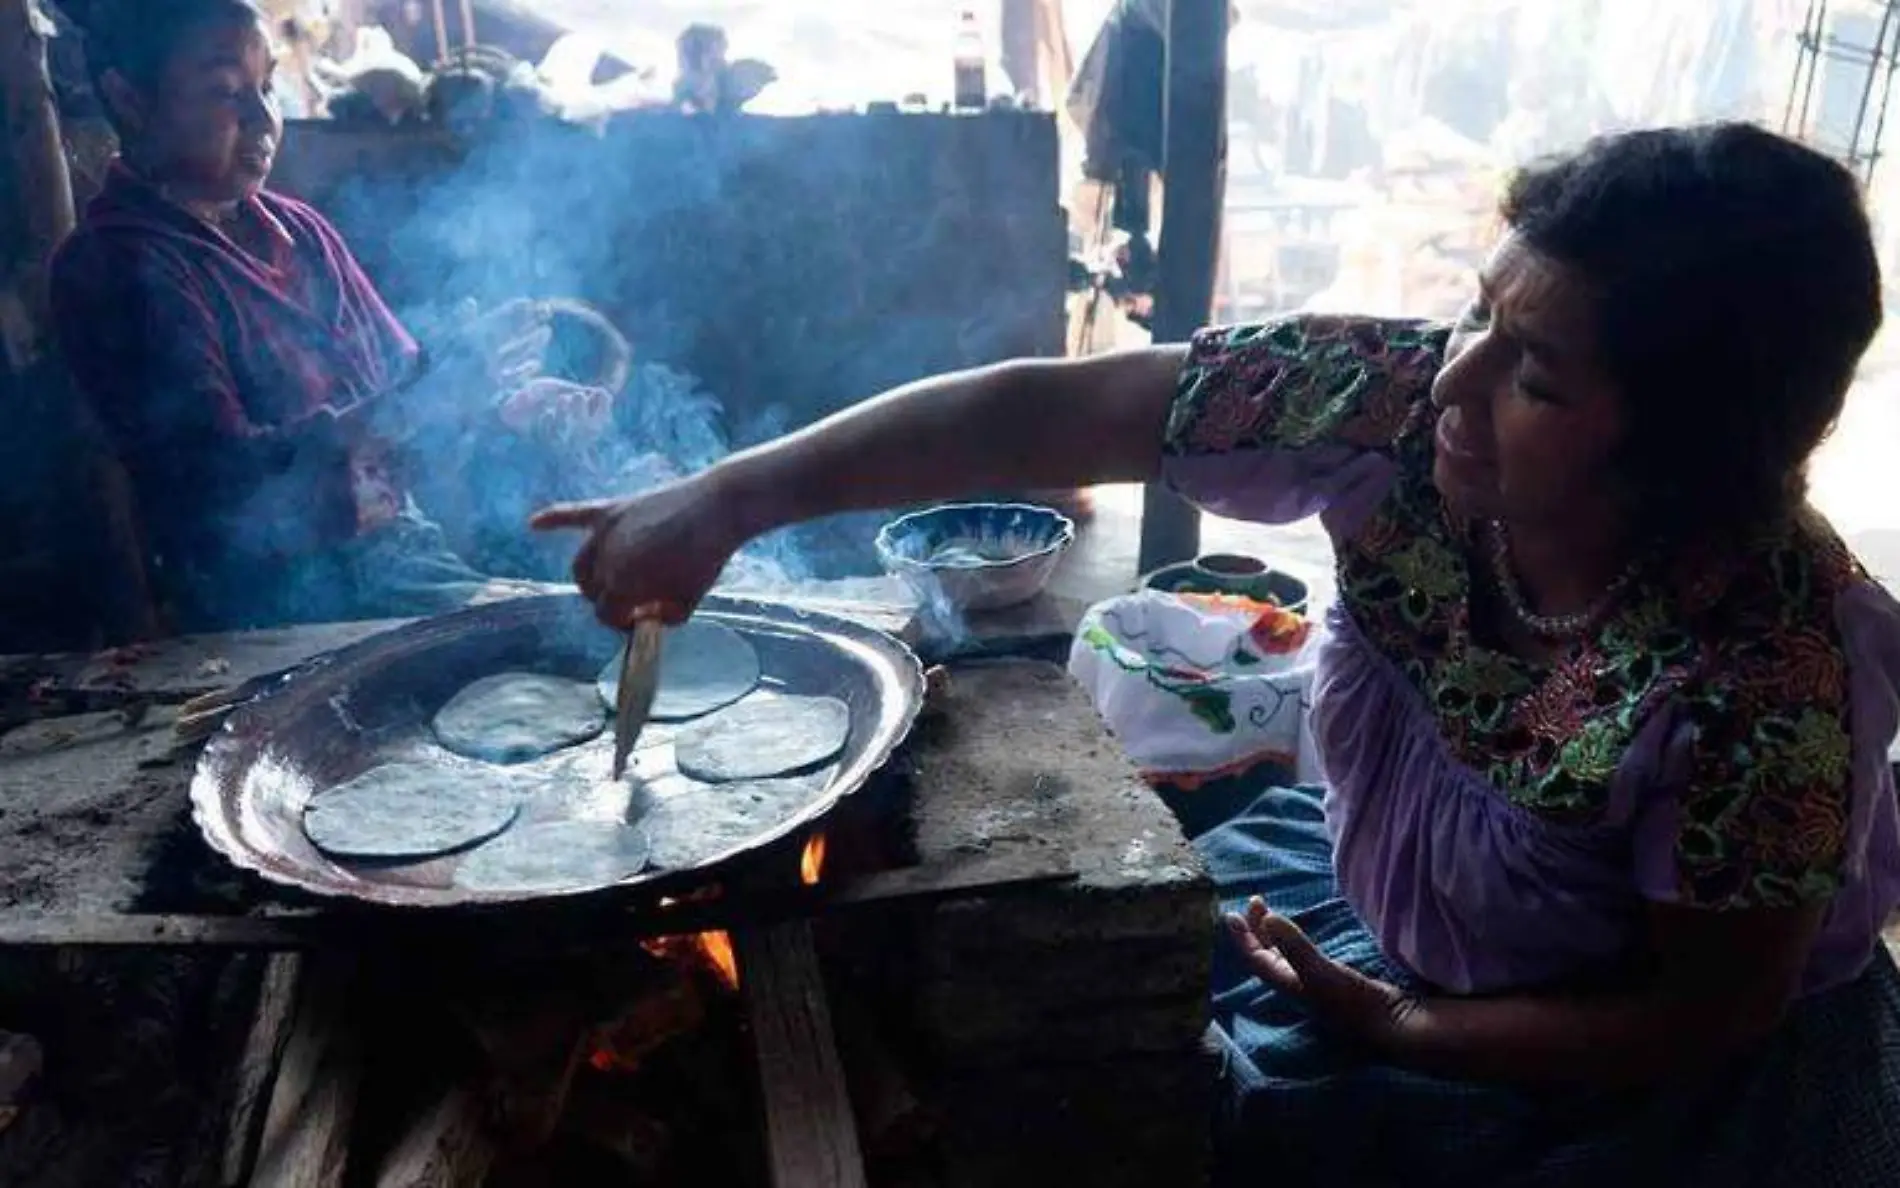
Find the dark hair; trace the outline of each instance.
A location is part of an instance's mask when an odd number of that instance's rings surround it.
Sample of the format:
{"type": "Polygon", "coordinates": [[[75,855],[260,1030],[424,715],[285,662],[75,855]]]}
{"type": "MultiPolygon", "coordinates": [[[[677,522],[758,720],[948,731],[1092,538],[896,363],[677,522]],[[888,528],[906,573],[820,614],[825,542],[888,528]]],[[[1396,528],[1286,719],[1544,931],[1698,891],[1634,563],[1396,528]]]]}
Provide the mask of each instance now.
{"type": "Polygon", "coordinates": [[[1815,151],[1750,124],[1725,124],[1621,133],[1594,140],[1577,153],[1528,167],[1513,179],[1502,204],[1502,217],[1532,248],[1579,272],[1594,290],[1600,355],[1624,399],[1627,436],[1619,463],[1644,525],[1664,544],[1700,536],[1732,540],[1759,530],[1804,498],[1806,460],[1836,422],[1857,364],[1883,320],[1880,272],[1859,185],[1845,167],[1815,151]]]}
{"type": "Polygon", "coordinates": [[[118,123],[99,83],[106,71],[116,72],[141,91],[150,92],[156,88],[168,63],[189,38],[208,29],[231,24],[246,24],[267,19],[252,0],[133,0],[123,3],[95,5],[85,26],[85,50],[89,74],[109,117],[118,123]]]}

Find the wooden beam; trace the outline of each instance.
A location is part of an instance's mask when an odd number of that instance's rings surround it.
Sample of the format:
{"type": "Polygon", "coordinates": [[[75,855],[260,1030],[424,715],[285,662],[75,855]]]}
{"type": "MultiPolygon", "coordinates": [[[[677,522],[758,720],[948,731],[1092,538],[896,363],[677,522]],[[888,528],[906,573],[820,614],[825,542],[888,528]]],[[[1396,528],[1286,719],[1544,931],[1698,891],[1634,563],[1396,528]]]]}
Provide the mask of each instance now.
{"type": "MultiPolygon", "coordinates": [[[[730,928],[740,921],[757,924],[882,908],[1021,893],[1075,880],[1076,872],[1046,864],[1029,867],[1022,858],[976,858],[902,868],[833,884],[656,909],[625,909],[603,902],[595,912],[580,903],[560,905],[525,931],[508,927],[494,914],[455,916],[432,913],[426,923],[394,914],[315,909],[263,916],[237,916],[22,912],[0,910],[0,947],[118,947],[151,948],[210,947],[268,950],[367,950],[383,945],[435,944],[447,948],[471,942],[493,945],[517,938],[552,949],[595,944],[603,937],[629,940],[730,928]]],[[[526,916],[533,906],[509,914],[526,916]]]]}
{"type": "Polygon", "coordinates": [[[734,938],[744,996],[763,1085],[771,1181],[778,1188],[864,1188],[866,1180],[856,1126],[842,1064],[837,1051],[825,989],[809,923],[797,922],[764,929],[741,929],[734,938]]]}
{"type": "Polygon", "coordinates": [[[24,257],[17,261],[0,261],[0,278],[12,286],[4,299],[12,306],[13,318],[0,316],[0,342],[15,373],[24,371],[40,356],[50,335],[47,320],[46,267],[54,249],[73,228],[75,215],[71,185],[47,63],[47,44],[52,28],[34,0],[0,0],[0,128],[5,132],[6,163],[14,177],[19,208],[5,215],[19,218],[27,239],[24,257]]]}
{"type": "MultiPolygon", "coordinates": [[[[1163,153],[1164,206],[1157,256],[1157,286],[1152,332],[1155,342],[1183,342],[1209,321],[1218,266],[1226,167],[1226,91],[1229,0],[1167,0],[1163,153]]],[[[1193,557],[1200,548],[1200,513],[1157,483],[1145,491],[1139,556],[1141,573],[1193,557]]]]}
{"type": "MultiPolygon", "coordinates": [[[[75,226],[73,186],[48,65],[48,42],[54,28],[35,0],[0,0],[0,171],[11,172],[16,201],[0,218],[15,221],[26,233],[19,258],[0,261],[0,357],[22,388],[49,389],[55,397],[64,397],[69,382],[50,351],[53,343],[48,276],[52,255],[75,226]]],[[[78,519],[97,544],[72,554],[69,563],[86,567],[90,588],[100,593],[89,609],[103,634],[114,640],[145,638],[157,633],[160,625],[150,592],[134,499],[124,468],[105,440],[94,410],[75,401],[69,412],[78,434],[65,472],[77,478],[46,496],[85,509],[78,519]]]]}

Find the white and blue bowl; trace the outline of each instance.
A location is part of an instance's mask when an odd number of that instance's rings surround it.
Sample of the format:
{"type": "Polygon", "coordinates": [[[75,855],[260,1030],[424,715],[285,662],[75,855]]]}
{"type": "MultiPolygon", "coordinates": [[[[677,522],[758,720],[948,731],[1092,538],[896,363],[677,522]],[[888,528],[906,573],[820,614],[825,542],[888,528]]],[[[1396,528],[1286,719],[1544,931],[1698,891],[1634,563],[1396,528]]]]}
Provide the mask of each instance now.
{"type": "Polygon", "coordinates": [[[907,514],[884,525],[876,538],[876,551],[886,571],[904,580],[930,608],[962,611],[996,610],[1029,601],[1044,589],[1063,555],[1075,542],[1075,525],[1066,517],[1048,508],[1024,504],[988,502],[949,504],[907,514]]]}

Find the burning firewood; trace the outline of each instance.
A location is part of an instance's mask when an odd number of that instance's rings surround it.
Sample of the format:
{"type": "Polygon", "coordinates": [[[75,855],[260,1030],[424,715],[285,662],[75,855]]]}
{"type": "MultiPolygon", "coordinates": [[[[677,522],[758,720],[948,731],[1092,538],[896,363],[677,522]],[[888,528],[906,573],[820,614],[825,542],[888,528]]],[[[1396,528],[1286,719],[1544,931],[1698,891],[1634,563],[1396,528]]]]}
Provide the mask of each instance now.
{"type": "Polygon", "coordinates": [[[465,1085],[452,1088],[421,1115],[382,1164],[375,1182],[376,1188],[461,1188],[482,1183],[498,1154],[484,1126],[485,1107],[479,1095],[465,1085]]]}
{"type": "Polygon", "coordinates": [[[924,710],[928,712],[942,712],[950,695],[950,677],[948,669],[942,665],[935,665],[925,672],[924,710]]]}
{"type": "Polygon", "coordinates": [[[571,1004],[553,1004],[532,1019],[506,1027],[471,1025],[489,1058],[490,1074],[478,1102],[497,1139],[513,1150],[532,1150],[549,1141],[566,1109],[571,1084],[586,1055],[586,1036],[571,1004]]]}
{"type": "Polygon", "coordinates": [[[564,1131],[608,1153],[631,1173],[632,1182],[641,1183],[658,1178],[674,1140],[670,1129],[627,1098],[610,1079],[595,1077],[577,1085],[561,1124],[564,1131]]]}
{"type": "Polygon", "coordinates": [[[546,965],[486,972],[484,993],[460,995],[452,1009],[459,1023],[472,1036],[489,1070],[484,1097],[496,1138],[511,1151],[529,1150],[548,1141],[562,1117],[576,1073],[586,1063],[599,1068],[635,1063],[647,1050],[698,1024],[704,1017],[685,968],[638,952],[588,960],[563,969],[552,983],[563,988],[552,992],[546,965]]]}
{"type": "Polygon", "coordinates": [[[657,992],[639,996],[619,1017],[593,1030],[589,1038],[589,1063],[599,1071],[627,1071],[637,1067],[642,1060],[669,1041],[702,1025],[706,1016],[704,1001],[697,986],[690,977],[681,976],[657,992]]]}

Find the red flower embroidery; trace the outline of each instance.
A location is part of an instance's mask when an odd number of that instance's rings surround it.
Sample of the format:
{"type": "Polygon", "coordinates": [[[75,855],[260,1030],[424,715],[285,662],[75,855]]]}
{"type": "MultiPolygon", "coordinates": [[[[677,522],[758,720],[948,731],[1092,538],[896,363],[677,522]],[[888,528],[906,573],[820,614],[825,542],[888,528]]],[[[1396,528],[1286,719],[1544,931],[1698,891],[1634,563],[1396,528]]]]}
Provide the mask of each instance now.
{"type": "Polygon", "coordinates": [[[1581,659],[1557,667],[1540,686],[1518,703],[1513,715],[1514,724],[1532,737],[1560,741],[1573,736],[1580,730],[1592,706],[1588,695],[1591,683],[1588,664],[1581,659]]]}
{"type": "Polygon", "coordinates": [[[1202,670],[1179,666],[1160,666],[1160,672],[1164,677],[1177,681],[1194,684],[1204,684],[1210,680],[1210,674],[1202,670]]]}
{"type": "Polygon", "coordinates": [[[1828,637],[1818,630],[1810,628],[1790,631],[1780,639],[1772,684],[1760,690],[1757,696],[1769,704],[1837,700],[1845,695],[1847,673],[1844,656],[1828,637]]]}
{"type": "Polygon", "coordinates": [[[1277,607],[1267,606],[1255,620],[1249,631],[1249,637],[1256,650],[1267,656],[1296,654],[1304,645],[1310,632],[1310,625],[1304,618],[1277,607]]]}
{"type": "Polygon", "coordinates": [[[1227,452],[1241,447],[1259,434],[1261,421],[1271,404],[1265,393],[1247,383],[1242,376],[1200,380],[1209,389],[1198,395],[1199,402],[1183,435],[1185,445],[1190,452],[1209,453],[1227,452]]]}

